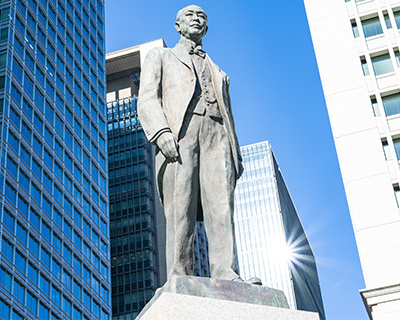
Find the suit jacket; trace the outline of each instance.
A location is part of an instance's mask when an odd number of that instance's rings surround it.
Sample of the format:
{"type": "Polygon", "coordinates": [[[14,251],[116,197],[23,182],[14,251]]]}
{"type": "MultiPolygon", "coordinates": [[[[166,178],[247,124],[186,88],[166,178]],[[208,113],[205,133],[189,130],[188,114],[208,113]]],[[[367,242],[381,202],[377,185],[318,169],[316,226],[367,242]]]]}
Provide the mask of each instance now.
{"type": "MultiPolygon", "coordinates": [[[[179,43],[173,48],[153,48],[147,55],[143,65],[141,73],[138,105],[137,109],[139,118],[149,141],[154,144],[158,137],[163,133],[167,131],[172,132],[178,140],[185,114],[193,96],[195,89],[196,81],[193,64],[189,54],[185,46],[179,43]]],[[[232,153],[232,157],[235,165],[237,176],[239,177],[241,157],[232,114],[229,90],[229,77],[206,55],[207,60],[211,70],[211,74],[217,101],[223,118],[223,123],[229,137],[232,153]]],[[[157,170],[160,170],[161,165],[157,170]]]]}

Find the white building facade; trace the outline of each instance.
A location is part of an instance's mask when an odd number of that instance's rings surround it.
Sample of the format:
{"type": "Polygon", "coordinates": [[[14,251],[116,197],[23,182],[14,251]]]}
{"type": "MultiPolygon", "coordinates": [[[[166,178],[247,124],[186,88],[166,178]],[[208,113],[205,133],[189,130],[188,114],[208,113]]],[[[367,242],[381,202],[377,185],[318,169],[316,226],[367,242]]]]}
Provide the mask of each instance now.
{"type": "Polygon", "coordinates": [[[324,311],[314,255],[273,153],[268,141],[255,144],[241,147],[241,151],[245,170],[238,182],[235,192],[235,232],[236,238],[239,270],[240,276],[244,279],[259,277],[266,286],[282,290],[286,295],[290,308],[300,310],[318,312],[321,320],[325,319],[324,311]]]}
{"type": "Polygon", "coordinates": [[[366,289],[360,291],[370,319],[400,319],[400,227],[399,194],[400,172],[399,168],[400,150],[400,7],[400,0],[304,0],[321,79],[349,207],[366,285],[366,289]]]}

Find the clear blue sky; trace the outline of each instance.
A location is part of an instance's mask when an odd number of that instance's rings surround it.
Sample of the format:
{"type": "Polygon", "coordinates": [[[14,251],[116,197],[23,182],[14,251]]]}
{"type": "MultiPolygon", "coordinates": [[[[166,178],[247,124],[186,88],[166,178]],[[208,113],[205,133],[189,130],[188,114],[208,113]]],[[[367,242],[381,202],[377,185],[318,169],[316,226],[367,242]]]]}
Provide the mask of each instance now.
{"type": "Polygon", "coordinates": [[[106,53],[162,38],[170,48],[180,39],[174,28],[176,11],[189,4],[199,4],[208,14],[209,31],[203,41],[204,49],[217,64],[230,76],[232,105],[240,144],[245,145],[268,140],[271,144],[315,254],[326,315],[328,320],[359,320],[368,319],[358,290],[365,288],[355,241],[319,76],[304,7],[303,1],[270,1],[206,0],[195,3],[177,0],[142,1],[122,0],[106,0],[106,53]]]}

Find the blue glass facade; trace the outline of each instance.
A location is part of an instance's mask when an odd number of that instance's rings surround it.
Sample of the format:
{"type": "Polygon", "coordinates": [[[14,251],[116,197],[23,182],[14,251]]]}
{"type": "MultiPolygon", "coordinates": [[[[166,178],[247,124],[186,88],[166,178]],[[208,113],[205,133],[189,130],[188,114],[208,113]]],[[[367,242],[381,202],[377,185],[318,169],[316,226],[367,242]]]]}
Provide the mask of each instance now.
{"type": "Polygon", "coordinates": [[[154,157],[150,143],[146,139],[137,116],[136,109],[137,97],[131,97],[108,103],[108,133],[110,193],[110,217],[112,294],[113,319],[131,319],[136,317],[139,312],[153,296],[158,285],[158,275],[155,232],[154,197],[152,158],[154,157]]]}
{"type": "Polygon", "coordinates": [[[3,319],[111,319],[108,213],[107,167],[105,99],[104,0],[28,0],[1,1],[0,8],[0,111],[1,157],[0,174],[1,178],[0,315],[3,319]]]}

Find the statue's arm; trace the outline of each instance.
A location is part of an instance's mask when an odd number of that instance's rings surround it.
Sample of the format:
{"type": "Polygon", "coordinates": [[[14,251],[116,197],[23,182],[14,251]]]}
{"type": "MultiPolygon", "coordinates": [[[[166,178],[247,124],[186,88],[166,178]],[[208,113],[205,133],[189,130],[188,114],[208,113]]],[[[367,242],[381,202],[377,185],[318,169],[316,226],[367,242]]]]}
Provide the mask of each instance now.
{"type": "Polygon", "coordinates": [[[150,50],[145,59],[140,76],[140,84],[138,105],[137,109],[139,118],[143,127],[145,133],[148,139],[152,144],[156,144],[157,139],[165,132],[171,132],[171,131],[163,111],[162,90],[162,53],[160,48],[155,48],[150,50]]]}
{"type": "Polygon", "coordinates": [[[235,124],[232,111],[230,95],[229,90],[230,80],[229,82],[229,78],[226,74],[225,79],[225,88],[226,96],[225,98],[227,102],[229,110],[229,114],[231,118],[232,129],[234,134],[236,147],[238,160],[239,167],[239,171],[237,174],[237,179],[239,179],[243,173],[244,172],[244,168],[242,162],[242,158],[241,154],[240,147],[236,133],[235,126],[235,124]]]}
{"type": "Polygon", "coordinates": [[[172,133],[163,110],[163,86],[162,88],[163,65],[162,50],[166,50],[161,48],[153,48],[147,55],[142,68],[140,83],[138,106],[137,108],[139,117],[145,133],[150,143],[156,144],[167,159],[172,162],[176,161],[179,155],[178,148],[178,144],[175,137],[172,133]]]}

